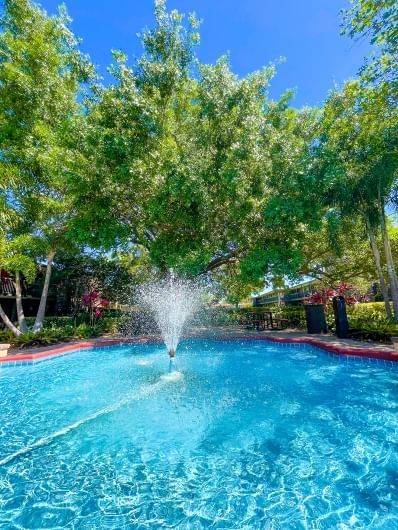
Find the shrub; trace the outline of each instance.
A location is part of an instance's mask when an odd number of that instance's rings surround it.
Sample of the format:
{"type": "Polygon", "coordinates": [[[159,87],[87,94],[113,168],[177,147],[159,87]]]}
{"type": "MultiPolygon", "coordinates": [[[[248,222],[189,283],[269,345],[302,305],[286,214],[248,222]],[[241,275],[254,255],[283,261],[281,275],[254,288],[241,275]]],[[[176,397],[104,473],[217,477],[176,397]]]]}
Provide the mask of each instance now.
{"type": "Polygon", "coordinates": [[[362,331],[374,340],[388,341],[392,336],[398,334],[398,325],[394,322],[390,321],[387,316],[385,311],[384,302],[375,302],[371,303],[358,304],[348,309],[348,317],[350,328],[362,331]]]}
{"type": "MultiPolygon", "coordinates": [[[[89,325],[89,316],[86,312],[79,314],[76,318],[73,316],[53,316],[45,317],[43,324],[43,329],[62,329],[78,327],[83,324],[89,325]]],[[[122,318],[113,315],[109,317],[107,312],[106,315],[97,320],[95,327],[104,333],[114,333],[118,331],[119,323],[122,318]]],[[[33,326],[34,321],[34,317],[27,317],[26,320],[29,327],[33,326]]]]}
{"type": "Polygon", "coordinates": [[[239,318],[241,319],[248,313],[270,311],[274,317],[279,318],[287,319],[289,321],[289,325],[301,329],[305,329],[306,325],[305,310],[303,305],[288,306],[280,305],[281,306],[276,306],[256,307],[240,309],[239,312],[239,318]]]}
{"type": "Polygon", "coordinates": [[[82,339],[95,337],[99,335],[99,333],[97,329],[85,323],[81,324],[75,328],[75,332],[74,334],[75,338],[77,338],[82,339]]]}
{"type": "MultiPolygon", "coordinates": [[[[123,332],[130,334],[144,334],[156,331],[156,324],[149,315],[140,311],[119,314],[107,311],[106,315],[98,319],[95,326],[90,326],[87,313],[82,313],[76,317],[70,316],[51,316],[45,318],[43,330],[38,334],[28,333],[16,338],[9,330],[0,330],[0,341],[23,347],[48,344],[73,339],[86,339],[107,333],[123,332]]],[[[306,329],[305,309],[303,305],[293,306],[282,306],[250,307],[238,309],[230,307],[205,307],[196,314],[192,322],[192,326],[224,326],[240,324],[248,313],[271,311],[275,317],[288,319],[290,325],[302,329],[306,329]]],[[[383,302],[363,303],[347,306],[347,311],[350,328],[362,332],[358,336],[386,342],[393,335],[398,335],[398,325],[388,320],[383,302]]],[[[326,317],[329,329],[334,331],[334,317],[332,309],[328,307],[326,313],[326,317]]],[[[30,317],[26,319],[29,325],[33,325],[34,318],[30,317]]]]}
{"type": "Polygon", "coordinates": [[[200,312],[196,313],[192,321],[192,325],[201,326],[221,326],[230,324],[231,325],[238,323],[239,319],[239,314],[236,309],[230,308],[205,307],[200,312]]]}
{"type": "Polygon", "coordinates": [[[268,306],[266,307],[247,307],[238,309],[222,307],[217,307],[205,308],[197,314],[193,320],[192,324],[199,326],[217,326],[236,325],[240,324],[249,313],[271,311],[277,318],[287,318],[292,326],[305,328],[305,314],[303,306],[268,306]]]}
{"type": "MultiPolygon", "coordinates": [[[[41,346],[74,339],[86,339],[95,337],[107,333],[117,333],[120,329],[123,322],[123,318],[113,317],[103,317],[97,321],[96,325],[92,326],[86,322],[82,322],[75,326],[73,317],[47,317],[45,320],[43,330],[37,333],[34,333],[30,331],[16,338],[11,331],[5,330],[0,330],[0,342],[9,343],[15,346],[23,348],[34,346],[41,346]]],[[[30,320],[29,324],[33,323],[34,318],[30,320]]],[[[131,321],[127,317],[126,321],[131,321]]]]}
{"type": "Polygon", "coordinates": [[[358,319],[368,320],[374,322],[388,322],[387,315],[385,309],[384,302],[374,302],[370,303],[366,303],[358,304],[348,307],[347,311],[349,318],[353,320],[358,319]]]}
{"type": "MultiPolygon", "coordinates": [[[[363,333],[363,337],[374,340],[388,342],[392,335],[398,335],[398,325],[388,320],[383,302],[373,302],[371,303],[360,303],[347,306],[347,312],[350,328],[363,333]]],[[[248,313],[270,311],[277,317],[281,318],[285,318],[289,320],[290,325],[302,329],[306,329],[305,307],[303,305],[291,306],[282,306],[250,307],[237,310],[228,308],[213,308],[209,310],[209,317],[205,323],[209,325],[219,325],[238,324],[248,313]]],[[[332,308],[330,306],[326,308],[326,318],[329,330],[333,332],[335,328],[334,316],[332,308]]],[[[358,336],[362,336],[359,332],[358,336]]]]}
{"type": "Polygon", "coordinates": [[[12,332],[8,330],[0,330],[0,343],[11,343],[12,345],[12,341],[14,337],[14,336],[12,332]]]}
{"type": "MultiPolygon", "coordinates": [[[[62,328],[66,326],[74,326],[76,320],[76,325],[84,322],[88,322],[89,318],[86,313],[82,313],[78,315],[75,320],[75,316],[49,316],[44,318],[43,325],[44,329],[52,328],[53,329],[58,328],[62,328]]],[[[29,327],[33,326],[35,318],[33,317],[27,317],[26,321],[29,327]]]]}
{"type": "Polygon", "coordinates": [[[43,330],[36,333],[30,332],[23,334],[18,337],[13,336],[11,342],[14,346],[18,346],[22,348],[34,346],[43,346],[57,343],[57,342],[69,340],[73,337],[73,328],[68,330],[62,328],[55,330],[43,330]]]}
{"type": "Polygon", "coordinates": [[[103,317],[97,321],[96,326],[95,326],[99,333],[116,333],[119,331],[122,319],[121,317],[105,316],[107,317],[103,317]]]}

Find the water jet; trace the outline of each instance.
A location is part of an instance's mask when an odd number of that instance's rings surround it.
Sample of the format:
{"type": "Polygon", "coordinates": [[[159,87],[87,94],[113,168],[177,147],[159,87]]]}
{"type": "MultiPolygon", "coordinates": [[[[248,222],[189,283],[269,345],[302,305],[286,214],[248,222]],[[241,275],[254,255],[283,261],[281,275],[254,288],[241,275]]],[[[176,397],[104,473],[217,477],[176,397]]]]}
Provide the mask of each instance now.
{"type": "Polygon", "coordinates": [[[199,308],[202,302],[203,292],[199,285],[193,281],[177,277],[171,272],[167,278],[144,285],[140,291],[140,301],[144,307],[148,308],[154,318],[166,347],[171,362],[170,366],[174,366],[172,361],[175,359],[177,348],[181,338],[183,330],[193,315],[199,308]]]}

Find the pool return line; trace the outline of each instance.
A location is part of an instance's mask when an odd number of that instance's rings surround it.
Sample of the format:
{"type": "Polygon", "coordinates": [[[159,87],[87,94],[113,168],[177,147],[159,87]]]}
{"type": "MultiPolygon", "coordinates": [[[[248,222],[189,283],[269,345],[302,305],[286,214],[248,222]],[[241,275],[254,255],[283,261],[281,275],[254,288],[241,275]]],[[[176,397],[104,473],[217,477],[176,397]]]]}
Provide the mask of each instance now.
{"type": "Polygon", "coordinates": [[[95,420],[100,417],[113,413],[130,403],[147,397],[164,386],[169,382],[175,382],[181,379],[183,375],[181,372],[176,372],[172,375],[166,374],[160,377],[160,380],[152,384],[147,385],[139,390],[129,394],[122,400],[112,405],[99,410],[88,416],[71,424],[66,426],[59,430],[47,436],[43,437],[5,457],[0,460],[0,466],[4,466],[12,462],[20,457],[24,456],[39,448],[50,445],[54,441],[59,438],[64,436],[86,424],[95,420]]]}

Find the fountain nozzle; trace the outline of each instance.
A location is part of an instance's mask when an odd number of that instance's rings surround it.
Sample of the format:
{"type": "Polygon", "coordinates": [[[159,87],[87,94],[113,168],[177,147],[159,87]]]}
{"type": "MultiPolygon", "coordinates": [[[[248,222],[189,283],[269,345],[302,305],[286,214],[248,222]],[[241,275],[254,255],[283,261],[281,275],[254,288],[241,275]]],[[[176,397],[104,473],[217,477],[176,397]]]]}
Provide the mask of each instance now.
{"type": "Polygon", "coordinates": [[[176,354],[176,350],[172,348],[172,349],[169,350],[168,355],[169,353],[170,358],[174,358],[176,354]]]}

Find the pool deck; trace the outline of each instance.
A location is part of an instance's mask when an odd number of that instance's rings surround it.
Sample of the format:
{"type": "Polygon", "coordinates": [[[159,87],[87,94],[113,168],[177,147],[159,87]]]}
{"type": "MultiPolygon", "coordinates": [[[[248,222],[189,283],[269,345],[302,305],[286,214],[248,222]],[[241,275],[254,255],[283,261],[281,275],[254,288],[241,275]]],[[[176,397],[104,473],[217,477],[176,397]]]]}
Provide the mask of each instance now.
{"type": "MultiPolygon", "coordinates": [[[[262,340],[280,343],[301,344],[307,344],[315,346],[338,356],[353,357],[365,359],[373,359],[391,362],[398,362],[398,355],[392,346],[371,342],[361,342],[348,339],[340,339],[332,335],[310,335],[296,330],[272,331],[259,331],[247,330],[241,327],[229,326],[228,327],[206,328],[196,328],[186,335],[186,338],[209,338],[225,340],[262,340]]],[[[153,343],[160,342],[160,337],[156,335],[146,335],[133,337],[111,336],[105,336],[101,338],[63,343],[46,347],[32,348],[25,350],[12,349],[7,357],[0,357],[0,367],[11,366],[29,365],[79,350],[117,345],[125,343],[153,343]]]]}

